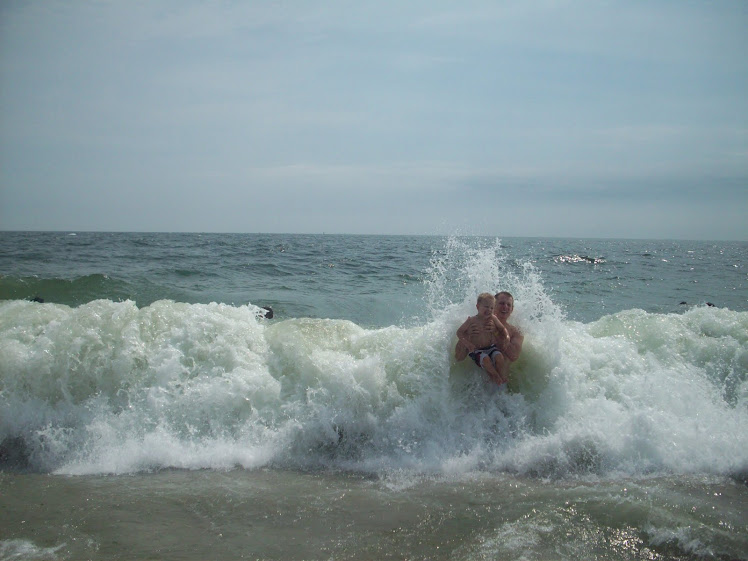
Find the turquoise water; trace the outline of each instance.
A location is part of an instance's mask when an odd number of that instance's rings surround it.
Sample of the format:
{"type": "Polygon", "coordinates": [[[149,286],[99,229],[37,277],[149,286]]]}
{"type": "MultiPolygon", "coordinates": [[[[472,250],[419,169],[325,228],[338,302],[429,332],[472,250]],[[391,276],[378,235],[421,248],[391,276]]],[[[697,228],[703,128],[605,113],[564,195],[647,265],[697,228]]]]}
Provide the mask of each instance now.
{"type": "Polygon", "coordinates": [[[351,236],[1,233],[0,242],[0,419],[1,463],[0,558],[73,559],[495,559],[745,559],[748,545],[748,308],[745,243],[351,236]],[[474,365],[453,360],[454,331],[473,310],[476,293],[503,289],[515,294],[513,321],[526,334],[522,356],[512,367],[508,391],[493,386],[474,365]],[[275,316],[266,320],[262,306],[272,306],[275,316]]]}

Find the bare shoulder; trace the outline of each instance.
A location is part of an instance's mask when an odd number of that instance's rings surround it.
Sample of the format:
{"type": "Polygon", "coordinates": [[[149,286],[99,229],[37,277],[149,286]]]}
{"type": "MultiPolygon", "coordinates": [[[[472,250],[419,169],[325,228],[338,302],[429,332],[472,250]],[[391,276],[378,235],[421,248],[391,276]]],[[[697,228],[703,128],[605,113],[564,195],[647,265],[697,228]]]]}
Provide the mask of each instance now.
{"type": "Polygon", "coordinates": [[[509,333],[512,338],[519,337],[524,337],[524,334],[521,329],[511,324],[507,323],[506,327],[507,327],[509,333]]]}
{"type": "Polygon", "coordinates": [[[477,323],[478,317],[476,316],[469,316],[462,325],[469,326],[473,325],[477,323]]]}

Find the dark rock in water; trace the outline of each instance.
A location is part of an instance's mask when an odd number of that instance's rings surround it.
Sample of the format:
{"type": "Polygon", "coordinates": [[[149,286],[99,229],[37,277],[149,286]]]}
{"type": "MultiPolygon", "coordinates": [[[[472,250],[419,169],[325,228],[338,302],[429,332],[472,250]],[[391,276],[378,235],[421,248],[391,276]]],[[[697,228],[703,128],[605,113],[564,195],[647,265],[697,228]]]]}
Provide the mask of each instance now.
{"type": "Polygon", "coordinates": [[[742,484],[743,485],[748,486],[748,471],[744,471],[742,472],[738,472],[731,475],[732,479],[738,483],[742,484]]]}
{"type": "Polygon", "coordinates": [[[262,309],[266,310],[264,317],[268,319],[272,319],[274,317],[274,313],[271,307],[262,307],[262,309]]]}
{"type": "MultiPolygon", "coordinates": [[[[715,307],[715,304],[714,304],[710,302],[706,302],[705,305],[709,307],[715,307]]],[[[686,301],[682,301],[678,304],[681,305],[687,305],[687,303],[686,301]]]]}
{"type": "Polygon", "coordinates": [[[0,444],[0,469],[22,470],[26,470],[30,468],[29,455],[25,443],[21,437],[7,437],[0,444]]]}
{"type": "Polygon", "coordinates": [[[38,296],[35,296],[35,297],[31,299],[31,301],[40,303],[44,303],[44,299],[38,296]]]}

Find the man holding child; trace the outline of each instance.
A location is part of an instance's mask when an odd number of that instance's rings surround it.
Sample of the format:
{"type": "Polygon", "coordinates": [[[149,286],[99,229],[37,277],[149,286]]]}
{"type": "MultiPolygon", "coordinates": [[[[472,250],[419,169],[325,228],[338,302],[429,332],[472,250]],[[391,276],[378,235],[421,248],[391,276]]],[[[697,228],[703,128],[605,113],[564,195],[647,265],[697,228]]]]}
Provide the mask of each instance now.
{"type": "Polygon", "coordinates": [[[524,337],[519,329],[508,322],[514,306],[513,296],[507,292],[500,292],[493,296],[487,292],[479,295],[476,306],[478,314],[467,319],[457,331],[458,341],[455,350],[456,359],[461,362],[469,355],[480,367],[484,369],[494,382],[500,385],[508,381],[508,373],[510,364],[518,359],[521,350],[524,337]]]}

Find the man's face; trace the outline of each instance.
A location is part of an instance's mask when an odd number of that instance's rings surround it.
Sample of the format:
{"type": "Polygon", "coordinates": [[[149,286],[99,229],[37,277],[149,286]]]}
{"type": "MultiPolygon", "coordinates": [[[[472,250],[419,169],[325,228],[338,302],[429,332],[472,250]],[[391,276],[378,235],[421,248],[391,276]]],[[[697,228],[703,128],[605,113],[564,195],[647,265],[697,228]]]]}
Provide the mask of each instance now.
{"type": "Polygon", "coordinates": [[[504,294],[500,294],[496,300],[494,309],[497,316],[505,319],[509,318],[513,310],[513,298],[504,294]]]}

